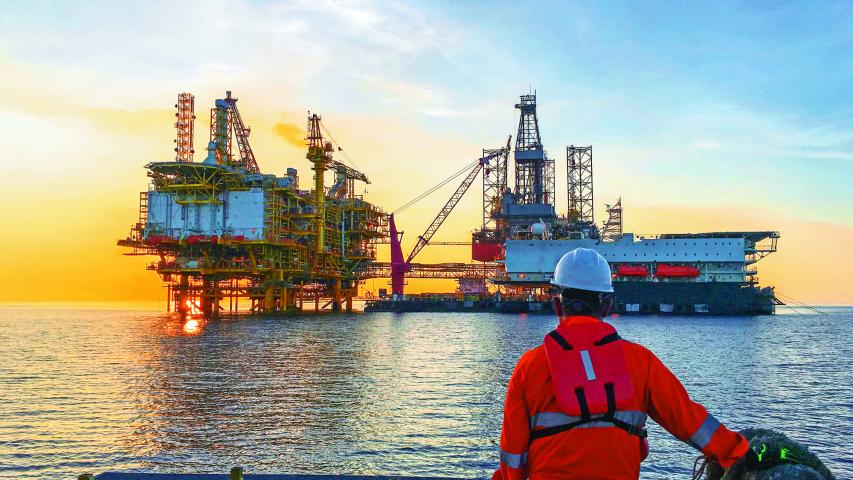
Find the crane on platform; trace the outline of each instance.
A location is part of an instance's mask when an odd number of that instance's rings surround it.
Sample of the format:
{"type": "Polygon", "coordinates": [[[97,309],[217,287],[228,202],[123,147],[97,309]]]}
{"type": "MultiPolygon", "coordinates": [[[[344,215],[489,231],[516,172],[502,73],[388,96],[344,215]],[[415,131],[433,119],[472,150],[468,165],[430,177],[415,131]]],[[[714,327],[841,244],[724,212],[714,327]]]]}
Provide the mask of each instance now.
{"type": "Polygon", "coordinates": [[[228,90],[225,99],[216,99],[215,106],[211,109],[210,132],[210,140],[208,146],[208,155],[204,163],[225,165],[244,169],[250,173],[259,174],[260,170],[249,142],[250,128],[245,125],[236,104],[238,99],[231,96],[232,91],[228,90]],[[239,159],[235,162],[232,152],[232,135],[237,140],[239,159]]]}
{"type": "Polygon", "coordinates": [[[307,132],[308,150],[306,157],[312,164],[312,169],[315,173],[315,185],[314,198],[316,209],[316,241],[315,248],[318,255],[323,255],[325,244],[325,212],[326,208],[324,175],[327,170],[333,169],[344,182],[336,183],[337,189],[334,193],[335,199],[340,199],[348,191],[352,193],[354,180],[358,180],[369,184],[370,182],[366,175],[353,168],[343,164],[333,159],[333,147],[332,143],[324,139],[321,130],[321,117],[316,113],[308,112],[307,132]]]}
{"type": "MultiPolygon", "coordinates": [[[[326,169],[330,169],[335,171],[348,179],[361,181],[367,184],[371,183],[367,176],[358,170],[345,164],[333,159],[333,153],[334,149],[331,142],[325,140],[321,132],[321,128],[328,132],[322,123],[322,117],[318,114],[309,112],[308,121],[308,134],[306,138],[309,148],[319,149],[323,152],[322,159],[318,154],[318,160],[322,160],[326,169]]],[[[338,151],[343,151],[339,146],[338,151]]]]}
{"type": "Polygon", "coordinates": [[[233,132],[237,142],[240,158],[238,163],[251,173],[260,173],[259,168],[249,142],[248,138],[251,132],[251,128],[245,126],[236,104],[238,99],[231,96],[230,89],[226,94],[225,102],[227,103],[230,114],[229,115],[233,132]]]}
{"type": "Polygon", "coordinates": [[[391,249],[391,263],[390,274],[393,294],[403,294],[405,282],[405,274],[412,271],[414,259],[423,248],[427,246],[434,235],[473,183],[477,176],[489,162],[507,154],[508,147],[500,149],[494,150],[478,159],[440,183],[398,209],[395,213],[402,211],[462,174],[467,170],[469,172],[426,229],[419,237],[408,257],[404,261],[401,243],[403,232],[398,232],[394,219],[394,212],[390,215],[389,220],[391,249]]]}

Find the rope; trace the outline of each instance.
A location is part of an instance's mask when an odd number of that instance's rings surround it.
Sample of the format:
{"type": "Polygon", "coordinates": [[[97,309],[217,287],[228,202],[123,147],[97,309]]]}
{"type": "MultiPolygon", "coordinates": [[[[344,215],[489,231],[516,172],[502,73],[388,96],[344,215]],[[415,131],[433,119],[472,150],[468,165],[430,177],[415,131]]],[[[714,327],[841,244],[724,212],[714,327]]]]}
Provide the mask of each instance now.
{"type": "Polygon", "coordinates": [[[693,465],[692,476],[692,480],[700,480],[705,473],[708,462],[708,458],[703,455],[700,455],[695,458],[693,465]]]}
{"type": "MultiPolygon", "coordinates": [[[[804,308],[818,314],[826,315],[826,313],[814,307],[808,305],[793,298],[783,294],[779,292],[775,292],[780,296],[786,299],[786,301],[791,302],[795,304],[800,307],[804,308]]],[[[794,308],[789,305],[788,306],[797,313],[799,313],[794,308]]]]}
{"type": "Polygon", "coordinates": [[[334,145],[338,146],[338,151],[341,152],[345,159],[355,168],[361,172],[361,167],[351,158],[349,156],[346,151],[341,148],[340,145],[330,132],[322,121],[319,121],[320,125],[323,131],[332,141],[334,145]]]}
{"type": "Polygon", "coordinates": [[[392,212],[393,215],[399,213],[425,198],[469,170],[479,163],[479,159],[478,159],[459,170],[446,179],[426,191],[392,212]]]}

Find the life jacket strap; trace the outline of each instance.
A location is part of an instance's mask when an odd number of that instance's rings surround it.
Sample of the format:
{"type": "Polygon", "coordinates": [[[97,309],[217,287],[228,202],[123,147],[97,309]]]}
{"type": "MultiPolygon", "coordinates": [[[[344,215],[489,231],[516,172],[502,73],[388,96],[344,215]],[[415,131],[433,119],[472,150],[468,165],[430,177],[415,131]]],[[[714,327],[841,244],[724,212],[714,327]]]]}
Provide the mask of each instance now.
{"type": "Polygon", "coordinates": [[[530,432],[530,443],[537,439],[554,435],[580,427],[584,425],[599,422],[612,424],[614,426],[623,430],[631,435],[635,435],[641,438],[646,438],[648,435],[647,430],[640,426],[629,423],[616,418],[608,418],[607,415],[604,416],[582,419],[572,422],[539,429],[535,429],[530,432]]]}
{"type": "Polygon", "coordinates": [[[531,442],[537,438],[541,438],[561,433],[576,428],[608,427],[613,426],[621,429],[630,434],[643,438],[647,438],[647,432],[644,428],[647,416],[643,411],[624,410],[615,412],[611,415],[607,414],[586,419],[579,417],[567,415],[561,412],[542,412],[532,416],[530,420],[530,434],[531,442]]]}
{"type": "MultiPolygon", "coordinates": [[[[573,346],[559,333],[555,329],[548,334],[552,338],[565,350],[572,350],[573,346]]],[[[621,336],[616,332],[607,335],[598,340],[593,343],[596,346],[602,346],[615,341],[622,340],[621,336]]]]}
{"type": "Polygon", "coordinates": [[[575,389],[576,396],[581,412],[581,420],[589,420],[591,415],[589,410],[588,405],[583,388],[579,387],[575,389]]]}
{"type": "Polygon", "coordinates": [[[614,332],[609,334],[594,342],[594,346],[601,346],[612,342],[617,341],[622,339],[618,333],[619,332],[614,332]]]}
{"type": "Polygon", "coordinates": [[[616,401],[615,396],[614,387],[613,383],[606,383],[604,387],[605,389],[607,404],[607,412],[606,416],[612,419],[616,411],[616,401]]]}
{"type": "Polygon", "coordinates": [[[563,336],[555,330],[554,330],[547,334],[559,344],[563,349],[568,351],[574,349],[563,336]]]}

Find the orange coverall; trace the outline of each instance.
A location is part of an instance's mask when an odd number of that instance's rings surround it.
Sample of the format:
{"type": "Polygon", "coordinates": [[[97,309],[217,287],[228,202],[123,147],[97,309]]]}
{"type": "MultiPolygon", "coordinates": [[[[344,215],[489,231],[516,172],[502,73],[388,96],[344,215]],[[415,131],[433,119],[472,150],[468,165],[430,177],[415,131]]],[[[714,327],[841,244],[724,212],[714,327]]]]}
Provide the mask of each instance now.
{"type": "MultiPolygon", "coordinates": [[[[552,384],[549,365],[544,347],[540,345],[525,353],[518,363],[508,385],[500,446],[501,463],[492,480],[522,480],[526,478],[591,479],[638,479],[644,449],[641,438],[614,426],[604,426],[593,428],[576,428],[530,442],[530,429],[535,415],[545,412],[560,412],[552,384]]],[[[623,348],[635,391],[628,409],[644,412],[674,436],[692,445],[718,464],[727,468],[744,455],[749,447],[748,441],[741,435],[731,431],[714,419],[702,405],[691,400],[685,388],[652,352],[642,346],[623,340],[623,348]]],[[[563,317],[562,322],[600,322],[597,318],[583,316],[563,317]]]]}

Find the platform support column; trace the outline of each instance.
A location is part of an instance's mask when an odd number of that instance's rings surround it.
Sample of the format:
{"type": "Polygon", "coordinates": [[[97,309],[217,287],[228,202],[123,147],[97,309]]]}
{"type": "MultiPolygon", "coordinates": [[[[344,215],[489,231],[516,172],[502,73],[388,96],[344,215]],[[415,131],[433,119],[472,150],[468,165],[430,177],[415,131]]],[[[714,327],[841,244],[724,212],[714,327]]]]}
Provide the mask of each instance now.
{"type": "Polygon", "coordinates": [[[280,294],[280,310],[283,311],[287,311],[288,309],[289,296],[288,295],[288,289],[286,286],[282,286],[280,294]]]}
{"type": "Polygon", "coordinates": [[[264,298],[263,309],[266,312],[274,311],[273,310],[275,306],[274,297],[274,285],[270,284],[266,286],[264,298]]]}
{"type": "Polygon", "coordinates": [[[332,310],[338,313],[341,309],[341,280],[336,278],[333,289],[333,293],[332,310]]]}

